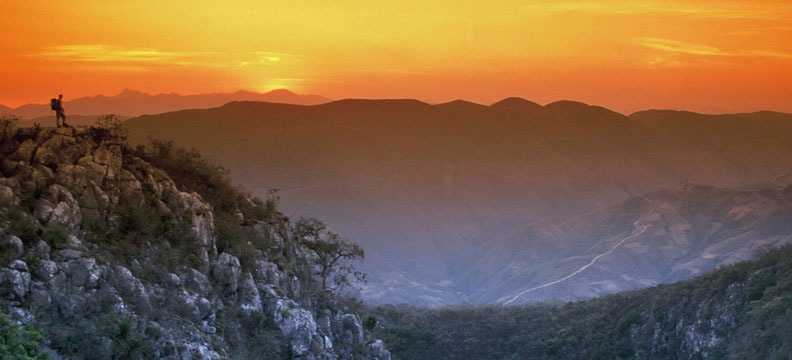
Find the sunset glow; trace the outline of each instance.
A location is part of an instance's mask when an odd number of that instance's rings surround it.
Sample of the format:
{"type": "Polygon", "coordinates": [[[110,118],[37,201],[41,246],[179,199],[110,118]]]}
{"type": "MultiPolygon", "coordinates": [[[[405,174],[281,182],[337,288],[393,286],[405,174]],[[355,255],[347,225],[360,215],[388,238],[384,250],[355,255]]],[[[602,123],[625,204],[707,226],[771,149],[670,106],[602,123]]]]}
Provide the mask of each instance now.
{"type": "Polygon", "coordinates": [[[189,94],[247,89],[261,92],[281,88],[333,98],[417,98],[434,103],[460,98],[487,104],[506,97],[519,96],[541,103],[570,98],[626,112],[649,108],[678,108],[708,112],[771,110],[792,112],[792,5],[787,1],[459,1],[410,1],[388,2],[356,1],[113,1],[79,0],[69,2],[3,1],[0,10],[5,15],[0,30],[0,103],[9,106],[45,102],[54,94],[63,93],[70,99],[98,94],[115,95],[127,87],[152,93],[174,92],[189,94]]]}

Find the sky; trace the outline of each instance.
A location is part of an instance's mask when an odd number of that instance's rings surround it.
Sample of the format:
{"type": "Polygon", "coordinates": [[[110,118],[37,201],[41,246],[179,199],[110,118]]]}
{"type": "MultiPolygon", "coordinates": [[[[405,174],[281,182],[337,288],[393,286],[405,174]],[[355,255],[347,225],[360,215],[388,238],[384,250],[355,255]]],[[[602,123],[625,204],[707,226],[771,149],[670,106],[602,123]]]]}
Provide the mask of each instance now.
{"type": "Polygon", "coordinates": [[[105,0],[37,1],[0,0],[0,98],[0,103],[12,107],[27,103],[44,103],[60,92],[68,99],[99,94],[114,95],[128,88],[147,92],[191,94],[245,89],[261,92],[281,88],[333,98],[415,98],[434,103],[462,99],[487,104],[515,95],[543,104],[565,98],[604,106],[625,113],[652,108],[686,109],[703,112],[737,112],[763,110],[792,111],[792,2],[771,0],[669,1],[410,1],[303,1],[105,0]]]}

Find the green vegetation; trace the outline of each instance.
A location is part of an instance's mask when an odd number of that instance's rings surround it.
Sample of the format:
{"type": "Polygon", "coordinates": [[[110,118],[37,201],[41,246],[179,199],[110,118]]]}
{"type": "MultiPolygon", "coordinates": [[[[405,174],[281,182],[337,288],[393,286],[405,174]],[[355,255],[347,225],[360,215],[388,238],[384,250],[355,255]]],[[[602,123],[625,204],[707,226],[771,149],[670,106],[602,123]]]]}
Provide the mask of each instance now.
{"type": "Polygon", "coordinates": [[[260,311],[246,313],[240,310],[232,310],[225,308],[218,311],[216,323],[218,334],[222,336],[229,350],[232,359],[275,359],[283,357],[281,353],[282,349],[280,345],[284,342],[282,335],[272,318],[260,311]]]}
{"type": "Polygon", "coordinates": [[[68,236],[66,232],[63,228],[59,226],[55,226],[47,229],[43,232],[42,238],[50,247],[55,248],[61,248],[66,243],[68,236]]]}
{"type": "Polygon", "coordinates": [[[51,359],[50,353],[45,350],[41,349],[41,344],[44,340],[43,335],[38,331],[28,327],[21,327],[8,321],[7,317],[4,313],[0,312],[0,359],[6,360],[51,359]]]}
{"type": "Polygon", "coordinates": [[[665,359],[700,358],[706,354],[711,359],[787,359],[792,352],[792,245],[765,253],[754,261],[735,264],[688,281],[579,302],[522,306],[454,306],[432,309],[404,305],[372,307],[363,312],[378,319],[378,326],[372,326],[376,336],[382,338],[396,359],[665,359]],[[692,345],[697,341],[705,346],[699,349],[692,345]],[[717,338],[715,346],[705,345],[717,338]]]}

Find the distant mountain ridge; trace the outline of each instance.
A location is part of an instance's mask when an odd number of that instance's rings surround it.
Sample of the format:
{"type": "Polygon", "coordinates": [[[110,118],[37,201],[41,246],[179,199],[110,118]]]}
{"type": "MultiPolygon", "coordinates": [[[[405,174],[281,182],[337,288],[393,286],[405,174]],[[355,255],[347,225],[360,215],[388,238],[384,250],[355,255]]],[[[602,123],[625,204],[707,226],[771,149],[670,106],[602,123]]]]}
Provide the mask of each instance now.
{"type": "MultiPolygon", "coordinates": [[[[270,188],[280,189],[281,204],[289,216],[315,216],[325,219],[336,231],[366,247],[369,279],[361,295],[368,301],[432,305],[471,302],[492,302],[533,285],[558,279],[558,271],[533,280],[519,274],[525,267],[507,270],[508,262],[492,254],[511,255],[515,249],[503,245],[504,238],[519,243],[526,226],[580,216],[640,195],[669,188],[686,180],[723,188],[735,188],[767,181],[792,172],[792,115],[769,112],[723,115],[705,115],[667,111],[650,111],[627,116],[604,108],[571,101],[560,101],[542,106],[524,99],[512,98],[487,106],[460,101],[434,105],[411,99],[372,100],[348,99],[310,106],[241,101],[210,109],[178,111],[126,120],[132,142],[146,142],[148,138],[172,139],[180,146],[197,148],[230,170],[233,179],[259,196],[266,197],[270,188]],[[487,280],[514,275],[509,287],[485,289],[487,280]]],[[[567,245],[578,242],[562,231],[547,241],[567,245]]],[[[627,236],[637,229],[615,224],[627,236]]],[[[585,242],[597,243],[592,234],[583,233],[585,242]]],[[[600,292],[579,292],[584,298],[600,292]]],[[[614,288],[630,288],[635,285],[620,284],[614,288]]],[[[548,292],[546,296],[557,297],[559,292],[548,292]]]]}
{"type": "MultiPolygon", "coordinates": [[[[138,116],[144,114],[154,114],[179,110],[217,107],[232,101],[257,101],[309,105],[321,104],[331,100],[317,95],[300,95],[285,89],[278,89],[263,93],[242,90],[228,93],[211,93],[191,95],[183,95],[174,93],[154,95],[130,89],[126,89],[114,97],[101,95],[64,100],[64,107],[68,115],[91,115],[114,114],[128,116],[138,116]]],[[[10,114],[25,119],[37,118],[52,115],[49,104],[28,104],[12,109],[0,104],[0,114],[10,114]]]]}

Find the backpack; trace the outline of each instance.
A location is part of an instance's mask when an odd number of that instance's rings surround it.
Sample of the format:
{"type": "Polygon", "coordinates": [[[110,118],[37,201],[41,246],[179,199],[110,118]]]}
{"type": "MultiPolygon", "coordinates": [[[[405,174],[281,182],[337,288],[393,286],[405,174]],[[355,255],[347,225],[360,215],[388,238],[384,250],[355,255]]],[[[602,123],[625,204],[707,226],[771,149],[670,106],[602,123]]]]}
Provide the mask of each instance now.
{"type": "Polygon", "coordinates": [[[52,98],[51,101],[51,109],[54,110],[58,110],[59,108],[58,100],[54,98],[52,98]]]}

